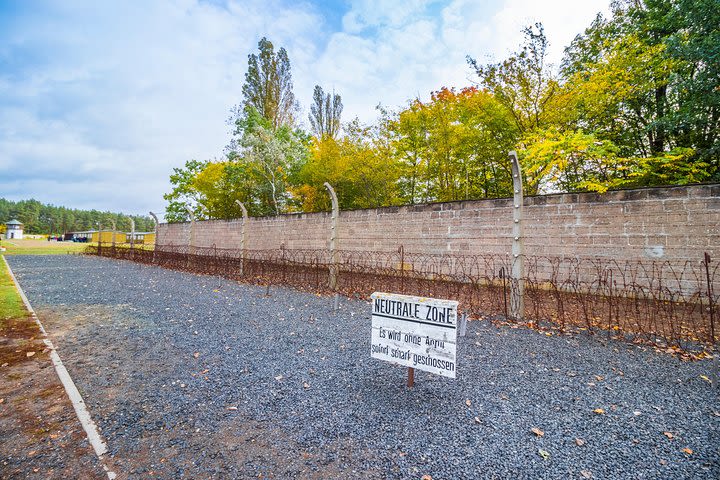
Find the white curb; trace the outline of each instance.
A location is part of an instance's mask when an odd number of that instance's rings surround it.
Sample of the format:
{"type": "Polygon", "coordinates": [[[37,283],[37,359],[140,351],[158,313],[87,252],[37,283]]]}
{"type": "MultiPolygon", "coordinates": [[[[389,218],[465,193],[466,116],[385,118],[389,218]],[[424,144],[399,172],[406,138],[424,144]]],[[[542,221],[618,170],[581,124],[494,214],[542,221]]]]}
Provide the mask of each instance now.
{"type": "Polygon", "coordinates": [[[95,424],[92,420],[90,414],[82,397],[62,361],[30,303],[10,267],[3,254],[2,258],[25,306],[38,326],[43,336],[43,341],[48,349],[50,357],[59,378],[73,406],[77,416],[85,431],[89,442],[94,450],[109,479],[114,480],[117,475],[105,465],[104,454],[107,453],[107,445],[101,437],[95,424]]]}

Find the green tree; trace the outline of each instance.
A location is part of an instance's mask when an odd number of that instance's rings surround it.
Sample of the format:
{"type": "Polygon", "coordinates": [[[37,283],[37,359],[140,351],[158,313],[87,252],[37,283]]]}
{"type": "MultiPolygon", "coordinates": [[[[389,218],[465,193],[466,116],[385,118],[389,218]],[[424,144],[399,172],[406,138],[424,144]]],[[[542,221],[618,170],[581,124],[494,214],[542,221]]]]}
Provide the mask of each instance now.
{"type": "Polygon", "coordinates": [[[312,130],[316,137],[322,139],[327,137],[332,138],[336,138],[340,130],[341,118],[343,107],[341,96],[337,94],[324,93],[323,89],[316,84],[313,95],[313,101],[309,118],[311,124],[312,130]]]}
{"type": "Polygon", "coordinates": [[[244,172],[249,175],[245,180],[256,179],[255,197],[258,210],[265,214],[278,214],[293,210],[294,203],[288,189],[292,176],[296,174],[307,159],[308,136],[301,130],[292,128],[286,124],[274,129],[268,120],[261,116],[253,107],[246,111],[246,116],[238,121],[235,136],[230,146],[228,157],[232,162],[243,162],[248,168],[235,170],[235,181],[243,180],[237,176],[244,172]]]}
{"type": "Polygon", "coordinates": [[[720,90],[716,88],[720,74],[720,24],[718,0],[647,0],[614,2],[611,18],[598,17],[585,32],[577,37],[566,51],[563,73],[569,84],[573,85],[578,99],[578,126],[616,144],[627,158],[653,158],[657,160],[642,163],[647,167],[674,165],[673,174],[643,175],[648,179],[670,178],[678,182],[694,181],[701,177],[696,173],[705,170],[704,178],[718,178],[720,174],[718,159],[720,152],[720,90]],[[675,161],[665,162],[672,157],[694,165],[679,169],[675,161]],[[682,171],[686,172],[685,180],[677,176],[682,171]]]}
{"type": "Polygon", "coordinates": [[[242,88],[243,98],[243,104],[241,108],[236,108],[236,117],[241,117],[250,108],[255,109],[262,117],[268,121],[272,128],[276,129],[283,125],[293,125],[295,112],[297,107],[293,91],[293,85],[290,62],[286,50],[281,47],[276,53],[272,43],[264,37],[258,43],[259,54],[248,55],[248,70],[245,76],[245,83],[242,88]]]}

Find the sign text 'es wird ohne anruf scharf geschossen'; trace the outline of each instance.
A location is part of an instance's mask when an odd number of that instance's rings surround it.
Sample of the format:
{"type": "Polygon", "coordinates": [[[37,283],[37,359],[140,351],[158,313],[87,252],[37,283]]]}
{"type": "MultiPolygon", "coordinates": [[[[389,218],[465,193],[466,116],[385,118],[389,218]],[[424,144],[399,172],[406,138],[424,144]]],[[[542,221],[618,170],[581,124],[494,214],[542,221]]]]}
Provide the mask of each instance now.
{"type": "Polygon", "coordinates": [[[435,299],[377,292],[371,295],[372,306],[371,357],[452,378],[456,376],[457,301],[435,299]]]}

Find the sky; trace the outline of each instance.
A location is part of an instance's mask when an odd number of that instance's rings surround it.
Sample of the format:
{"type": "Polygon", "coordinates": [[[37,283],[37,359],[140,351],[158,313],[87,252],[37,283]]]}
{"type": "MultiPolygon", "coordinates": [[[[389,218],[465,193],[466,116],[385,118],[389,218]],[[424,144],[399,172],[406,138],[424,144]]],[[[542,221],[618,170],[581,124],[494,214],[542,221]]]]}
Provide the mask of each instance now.
{"type": "Polygon", "coordinates": [[[86,0],[0,0],[0,198],[19,200],[32,198],[52,205],[136,214],[163,213],[165,202],[161,196],[172,188],[168,179],[174,167],[182,167],[187,160],[220,159],[230,139],[228,120],[231,108],[241,102],[248,55],[257,52],[257,42],[264,36],[289,52],[295,91],[305,126],[315,84],[342,95],[344,120],[375,121],[379,104],[396,111],[415,98],[426,99],[442,86],[460,88],[473,84],[474,75],[466,61],[467,54],[482,63],[499,62],[520,47],[522,27],[542,21],[549,41],[551,62],[559,64],[564,49],[600,12],[607,13],[610,0],[340,0],[295,2],[280,0],[86,0]]]}

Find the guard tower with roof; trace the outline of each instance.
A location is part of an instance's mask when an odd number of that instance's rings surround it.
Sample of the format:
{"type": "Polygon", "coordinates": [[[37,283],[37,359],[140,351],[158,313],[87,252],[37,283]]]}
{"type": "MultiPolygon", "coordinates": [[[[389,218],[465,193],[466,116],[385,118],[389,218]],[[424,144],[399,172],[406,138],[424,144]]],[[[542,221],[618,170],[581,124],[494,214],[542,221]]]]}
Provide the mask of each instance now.
{"type": "Polygon", "coordinates": [[[5,238],[9,240],[10,239],[23,239],[23,224],[17,220],[13,219],[5,224],[6,228],[5,238]]]}

